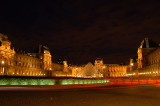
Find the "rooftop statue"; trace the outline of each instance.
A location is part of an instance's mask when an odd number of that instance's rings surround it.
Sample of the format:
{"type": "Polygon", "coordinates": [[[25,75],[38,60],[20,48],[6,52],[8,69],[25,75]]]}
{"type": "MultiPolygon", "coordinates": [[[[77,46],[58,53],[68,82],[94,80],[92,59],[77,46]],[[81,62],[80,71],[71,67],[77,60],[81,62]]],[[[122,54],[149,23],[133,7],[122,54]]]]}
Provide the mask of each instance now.
{"type": "Polygon", "coordinates": [[[1,33],[0,34],[0,41],[8,40],[8,39],[7,35],[5,35],[1,33]]]}

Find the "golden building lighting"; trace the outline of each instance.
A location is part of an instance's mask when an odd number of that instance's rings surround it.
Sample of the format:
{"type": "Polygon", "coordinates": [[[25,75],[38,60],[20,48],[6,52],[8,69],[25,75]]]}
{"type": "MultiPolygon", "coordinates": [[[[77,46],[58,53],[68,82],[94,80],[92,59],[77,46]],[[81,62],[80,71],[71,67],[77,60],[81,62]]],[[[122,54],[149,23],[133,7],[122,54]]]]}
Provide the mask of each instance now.
{"type": "MultiPolygon", "coordinates": [[[[0,75],[15,76],[48,76],[53,77],[51,76],[62,77],[77,77],[78,73],[81,73],[82,69],[84,72],[84,69],[86,65],[78,66],[72,65],[74,66],[68,66],[67,61],[63,61],[63,65],[55,63],[52,62],[52,57],[51,55],[48,47],[41,45],[39,45],[39,51],[36,53],[26,53],[23,51],[15,52],[14,48],[11,48],[11,42],[7,39],[5,39],[1,38],[0,55],[0,75]]],[[[121,77],[125,75],[127,70],[127,67],[129,67],[125,65],[113,64],[104,64],[102,59],[98,58],[95,61],[94,65],[90,65],[89,67],[93,66],[91,67],[96,70],[93,72],[97,73],[98,76],[109,77],[121,77]]]]}

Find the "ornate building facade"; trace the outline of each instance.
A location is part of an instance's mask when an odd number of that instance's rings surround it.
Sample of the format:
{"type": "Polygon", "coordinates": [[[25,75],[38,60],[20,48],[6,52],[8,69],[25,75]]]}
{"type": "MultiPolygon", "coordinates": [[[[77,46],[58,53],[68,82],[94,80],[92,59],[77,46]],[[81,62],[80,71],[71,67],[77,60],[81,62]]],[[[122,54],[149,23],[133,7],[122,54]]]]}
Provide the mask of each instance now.
{"type": "MultiPolygon", "coordinates": [[[[84,69],[85,65],[81,66],[68,66],[67,61],[65,61],[64,60],[63,65],[54,63],[52,63],[52,57],[48,48],[48,47],[40,45],[39,44],[39,48],[38,52],[34,53],[26,53],[21,51],[19,52],[15,52],[14,48],[11,48],[11,42],[7,39],[6,38],[4,34],[2,37],[0,33],[1,46],[0,44],[0,75],[4,76],[32,76],[43,77],[41,76],[50,77],[56,76],[61,77],[77,77],[77,75],[80,71],[84,69]]],[[[125,73],[126,75],[126,70],[127,66],[116,64],[104,64],[102,59],[99,58],[95,60],[94,66],[97,72],[101,74],[105,77],[120,77],[124,76],[125,73]]]]}
{"type": "Polygon", "coordinates": [[[103,60],[99,58],[96,59],[94,64],[96,69],[101,73],[103,74],[104,69],[105,67],[103,63],[103,60]]]}
{"type": "Polygon", "coordinates": [[[104,77],[124,77],[127,72],[128,65],[124,65],[114,64],[106,64],[104,70],[105,70],[104,73],[104,77]]]}
{"type": "Polygon", "coordinates": [[[160,49],[159,45],[151,40],[152,39],[145,38],[141,43],[140,47],[138,49],[138,53],[137,51],[138,56],[137,65],[136,64],[136,60],[133,65],[130,65],[131,68],[129,72],[127,72],[127,75],[132,76],[132,75],[146,77],[144,76],[151,77],[160,76],[160,49]]]}
{"type": "Polygon", "coordinates": [[[155,50],[158,46],[155,42],[154,43],[151,39],[145,38],[141,43],[140,48],[139,46],[137,53],[138,55],[138,59],[137,64],[138,62],[138,68],[142,68],[146,66],[145,65],[147,64],[147,62],[146,58],[148,54],[155,50]]]}
{"type": "Polygon", "coordinates": [[[28,53],[22,52],[16,53],[11,47],[11,42],[6,39],[1,38],[0,53],[0,75],[13,76],[48,76],[49,72],[52,70],[52,66],[51,55],[47,47],[43,46],[40,47],[40,52],[38,53],[28,53]]]}
{"type": "Polygon", "coordinates": [[[6,72],[6,70],[8,67],[9,66],[13,67],[14,65],[14,57],[15,53],[14,49],[11,49],[11,42],[7,40],[3,40],[5,41],[1,40],[0,53],[0,67],[1,65],[0,70],[0,75],[6,75],[10,73],[8,72],[6,72]]]}
{"type": "Polygon", "coordinates": [[[103,74],[104,77],[123,77],[127,72],[128,65],[124,65],[114,64],[104,64],[102,59],[99,58],[95,60],[95,68],[102,74],[103,74]]]}
{"type": "Polygon", "coordinates": [[[83,66],[69,66],[69,69],[72,70],[72,77],[77,77],[77,74],[85,67],[83,66]]]}
{"type": "MultiPolygon", "coordinates": [[[[95,60],[94,66],[98,73],[102,74],[104,78],[105,76],[105,78],[108,77],[124,77],[127,72],[127,70],[129,67],[129,65],[125,65],[113,64],[104,64],[102,59],[98,58],[95,60]]],[[[72,71],[72,77],[77,77],[77,74],[84,69],[85,65],[81,65],[83,66],[71,66],[67,67],[72,71]]]]}

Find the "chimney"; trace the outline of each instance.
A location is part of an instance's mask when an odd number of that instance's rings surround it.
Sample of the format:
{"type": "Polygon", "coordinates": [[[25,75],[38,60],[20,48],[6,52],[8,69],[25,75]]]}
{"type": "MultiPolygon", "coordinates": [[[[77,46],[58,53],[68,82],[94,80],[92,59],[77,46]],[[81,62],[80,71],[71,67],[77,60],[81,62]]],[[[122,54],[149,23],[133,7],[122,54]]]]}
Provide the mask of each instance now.
{"type": "Polygon", "coordinates": [[[145,38],[146,46],[146,48],[149,48],[149,39],[147,38],[145,38]]]}
{"type": "Polygon", "coordinates": [[[43,45],[39,44],[39,55],[41,52],[42,46],[43,45]]]}

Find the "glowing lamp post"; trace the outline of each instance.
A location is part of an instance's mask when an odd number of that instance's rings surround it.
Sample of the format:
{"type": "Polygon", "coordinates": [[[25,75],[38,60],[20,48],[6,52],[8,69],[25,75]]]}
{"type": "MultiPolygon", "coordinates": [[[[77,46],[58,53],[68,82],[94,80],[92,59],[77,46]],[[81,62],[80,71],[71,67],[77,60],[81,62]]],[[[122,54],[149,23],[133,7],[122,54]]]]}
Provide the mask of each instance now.
{"type": "Polygon", "coordinates": [[[133,68],[134,64],[132,63],[129,65],[131,66],[130,69],[132,72],[131,76],[132,74],[131,78],[131,82],[133,78],[133,68]]]}
{"type": "Polygon", "coordinates": [[[103,66],[103,72],[102,76],[105,77],[106,75],[105,66],[103,66]]]}
{"type": "Polygon", "coordinates": [[[129,65],[133,66],[135,64],[132,63],[129,65]]]}
{"type": "Polygon", "coordinates": [[[130,70],[133,71],[133,68],[134,64],[132,62],[130,65],[130,70]]]}
{"type": "Polygon", "coordinates": [[[4,61],[0,62],[4,65],[5,62],[4,61]]]}
{"type": "Polygon", "coordinates": [[[2,60],[1,62],[3,66],[2,68],[3,74],[5,74],[5,70],[4,67],[5,62],[2,60]]]}
{"type": "Polygon", "coordinates": [[[79,68],[76,68],[76,78],[77,76],[77,69],[79,68]]]}

